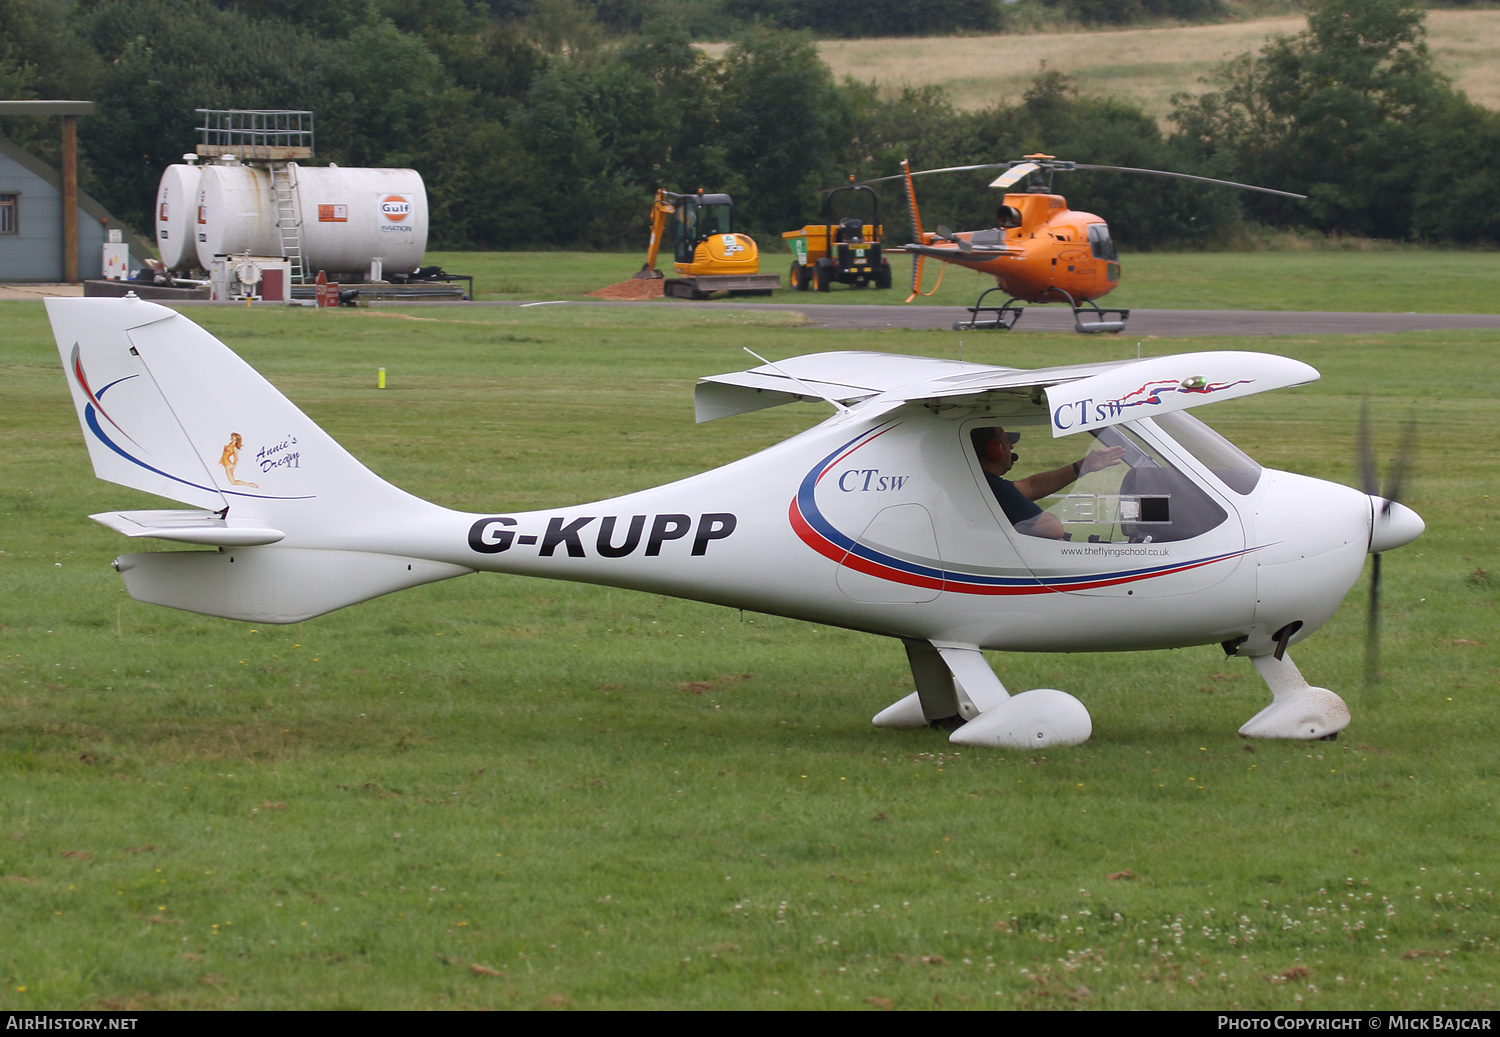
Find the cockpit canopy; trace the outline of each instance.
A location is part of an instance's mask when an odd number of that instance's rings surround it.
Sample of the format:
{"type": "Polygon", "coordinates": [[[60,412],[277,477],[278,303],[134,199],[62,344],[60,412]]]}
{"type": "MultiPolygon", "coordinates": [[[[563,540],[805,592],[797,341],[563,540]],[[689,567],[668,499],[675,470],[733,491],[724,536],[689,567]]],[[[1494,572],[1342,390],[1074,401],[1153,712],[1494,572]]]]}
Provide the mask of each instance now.
{"type": "Polygon", "coordinates": [[[1152,439],[1161,436],[1181,448],[1234,494],[1252,493],[1261,473],[1259,464],[1191,414],[1176,412],[1158,417],[1149,427],[1134,421],[1053,439],[1044,424],[1012,421],[1000,427],[987,418],[968,423],[967,437],[981,468],[1001,450],[994,430],[1002,427],[1011,446],[1012,468],[1002,480],[986,473],[986,486],[1018,533],[1092,543],[1158,543],[1188,540],[1212,530],[1228,519],[1228,513],[1202,485],[1202,476],[1186,469],[1152,439]],[[1047,484],[1046,472],[1066,482],[1053,493],[1017,502],[1035,474],[1037,484],[1047,484]],[[1117,453],[1118,460],[1093,469],[1086,461],[1092,453],[1102,461],[1117,453]]]}

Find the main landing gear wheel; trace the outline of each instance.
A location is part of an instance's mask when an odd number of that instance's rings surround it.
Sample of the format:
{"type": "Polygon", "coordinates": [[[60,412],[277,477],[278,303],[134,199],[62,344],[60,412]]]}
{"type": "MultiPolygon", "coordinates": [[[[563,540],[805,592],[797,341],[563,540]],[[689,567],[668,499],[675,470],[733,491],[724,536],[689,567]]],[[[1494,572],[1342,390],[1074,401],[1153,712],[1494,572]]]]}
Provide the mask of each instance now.
{"type": "Polygon", "coordinates": [[[1086,707],[1073,695],[1054,689],[1036,689],[1011,696],[976,647],[926,642],[903,638],[917,690],[879,713],[872,721],[878,727],[932,727],[949,733],[951,744],[1007,748],[1032,749],[1083,744],[1092,734],[1092,722],[1086,707]]]}

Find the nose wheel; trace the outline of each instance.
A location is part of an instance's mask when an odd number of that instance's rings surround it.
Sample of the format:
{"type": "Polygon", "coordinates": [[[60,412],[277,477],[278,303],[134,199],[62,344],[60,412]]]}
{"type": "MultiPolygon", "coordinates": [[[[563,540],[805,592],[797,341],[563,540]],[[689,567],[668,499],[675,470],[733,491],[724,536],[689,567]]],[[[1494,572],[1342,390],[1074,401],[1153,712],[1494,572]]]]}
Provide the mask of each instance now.
{"type": "Polygon", "coordinates": [[[1279,659],[1274,655],[1251,657],[1253,662],[1272,694],[1273,702],[1238,729],[1243,737],[1300,740],[1331,739],[1348,726],[1351,720],[1350,711],[1342,698],[1328,689],[1310,686],[1290,658],[1283,653],[1279,659]]]}

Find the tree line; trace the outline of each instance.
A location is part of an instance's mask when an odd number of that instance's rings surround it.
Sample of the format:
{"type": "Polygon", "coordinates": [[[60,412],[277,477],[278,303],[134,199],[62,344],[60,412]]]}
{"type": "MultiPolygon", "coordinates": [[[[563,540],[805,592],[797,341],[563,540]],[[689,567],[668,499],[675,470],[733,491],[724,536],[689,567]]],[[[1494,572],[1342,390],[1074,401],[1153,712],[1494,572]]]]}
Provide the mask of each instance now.
{"type": "MultiPolygon", "coordinates": [[[[1039,151],[1080,162],[1174,170],[1306,193],[1304,203],[1173,181],[1079,173],[1057,184],[1073,206],[1108,216],[1118,239],[1135,248],[1212,247],[1232,239],[1246,223],[1406,240],[1463,243],[1500,239],[1500,116],[1467,100],[1435,71],[1423,34],[1423,10],[1404,0],[1309,0],[1309,28],[1223,65],[1207,93],[1177,99],[1168,133],[1132,102],[1078,94],[1059,73],[1040,71],[1023,98],[964,113],[937,87],[883,96],[871,85],[837,80],[819,59],[810,35],[774,25],[778,0],[745,0],[737,7],[762,11],[762,22],[741,27],[721,59],[694,48],[685,11],[695,2],[536,0],[332,0],[312,5],[284,0],[0,0],[0,92],[9,97],[97,100],[101,114],[79,121],[82,185],[119,217],[148,232],[160,172],[195,145],[196,108],[304,109],[316,112],[318,162],[417,168],[428,187],[433,248],[642,248],[647,207],[654,187],[731,192],[740,228],[770,239],[815,217],[823,187],[895,173],[904,157],[920,168],[1000,161],[1039,151]]],[[[981,175],[924,178],[918,191],[926,218],[959,227],[992,226],[996,201],[981,175]]],[[[6,118],[0,131],[55,162],[56,130],[38,120],[6,118]]],[[[894,187],[883,193],[888,240],[905,240],[904,205],[894,187]]],[[[1134,0],[1136,8],[1171,6],[1167,0],[1134,0]]],[[[957,12],[968,2],[930,3],[957,12]]]]}

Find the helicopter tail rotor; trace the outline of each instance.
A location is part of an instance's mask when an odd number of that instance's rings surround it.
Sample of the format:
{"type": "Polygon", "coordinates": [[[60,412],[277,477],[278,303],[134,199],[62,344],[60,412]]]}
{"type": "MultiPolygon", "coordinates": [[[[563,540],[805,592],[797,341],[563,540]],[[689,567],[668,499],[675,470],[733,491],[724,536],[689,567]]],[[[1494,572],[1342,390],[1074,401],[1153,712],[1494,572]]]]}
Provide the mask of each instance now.
{"type": "Polygon", "coordinates": [[[950,242],[958,247],[960,252],[969,253],[973,252],[973,246],[970,241],[957,237],[951,229],[945,225],[939,225],[936,234],[937,237],[950,242]]]}

